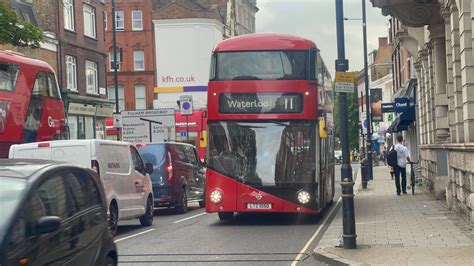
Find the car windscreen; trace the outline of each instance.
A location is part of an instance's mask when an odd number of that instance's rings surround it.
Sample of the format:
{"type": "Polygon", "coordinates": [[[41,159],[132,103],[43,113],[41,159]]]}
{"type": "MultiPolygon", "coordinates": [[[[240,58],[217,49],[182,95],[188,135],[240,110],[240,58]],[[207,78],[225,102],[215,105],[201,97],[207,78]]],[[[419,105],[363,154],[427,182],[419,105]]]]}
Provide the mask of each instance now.
{"type": "Polygon", "coordinates": [[[15,209],[16,204],[17,205],[21,195],[26,185],[26,181],[23,179],[14,178],[6,177],[0,177],[0,203],[2,211],[2,215],[0,215],[0,231],[4,227],[6,222],[15,209]]]}
{"type": "Polygon", "coordinates": [[[247,51],[245,52],[225,52],[217,53],[216,72],[215,80],[307,80],[308,51],[247,51]]]}
{"type": "Polygon", "coordinates": [[[145,163],[150,163],[152,164],[154,169],[158,169],[160,168],[165,164],[166,160],[167,153],[166,152],[166,146],[163,144],[150,144],[148,145],[141,145],[137,146],[139,152],[142,158],[145,163]]]}
{"type": "Polygon", "coordinates": [[[208,159],[208,168],[246,184],[257,186],[281,186],[293,183],[314,183],[314,172],[315,124],[308,122],[248,122],[222,121],[220,122],[209,122],[208,127],[209,148],[208,159]]]}

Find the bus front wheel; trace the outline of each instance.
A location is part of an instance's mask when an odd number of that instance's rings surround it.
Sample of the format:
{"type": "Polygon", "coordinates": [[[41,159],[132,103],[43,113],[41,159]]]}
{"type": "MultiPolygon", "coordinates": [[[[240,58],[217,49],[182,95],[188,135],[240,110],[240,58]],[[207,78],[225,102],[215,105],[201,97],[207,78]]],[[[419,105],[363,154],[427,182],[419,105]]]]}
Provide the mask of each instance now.
{"type": "Polygon", "coordinates": [[[233,212],[219,212],[218,215],[220,220],[225,221],[232,220],[234,215],[233,212]]]}

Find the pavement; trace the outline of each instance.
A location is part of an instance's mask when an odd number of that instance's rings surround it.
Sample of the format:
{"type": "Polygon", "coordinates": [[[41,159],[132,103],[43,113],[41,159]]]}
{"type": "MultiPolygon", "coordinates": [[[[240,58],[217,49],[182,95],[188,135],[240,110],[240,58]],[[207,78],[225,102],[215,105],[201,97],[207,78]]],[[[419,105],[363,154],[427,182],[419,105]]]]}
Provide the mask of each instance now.
{"type": "Polygon", "coordinates": [[[373,167],[374,180],[369,181],[367,189],[362,189],[360,171],[358,172],[354,188],[355,198],[355,214],[357,241],[357,249],[342,249],[342,208],[341,208],[313,252],[319,261],[324,261],[329,264],[370,265],[374,264],[391,265],[474,265],[474,226],[469,225],[466,221],[447,209],[444,201],[436,200],[430,193],[423,191],[423,187],[417,186],[413,196],[407,188],[408,194],[396,195],[395,185],[388,172],[386,166],[373,167]]]}

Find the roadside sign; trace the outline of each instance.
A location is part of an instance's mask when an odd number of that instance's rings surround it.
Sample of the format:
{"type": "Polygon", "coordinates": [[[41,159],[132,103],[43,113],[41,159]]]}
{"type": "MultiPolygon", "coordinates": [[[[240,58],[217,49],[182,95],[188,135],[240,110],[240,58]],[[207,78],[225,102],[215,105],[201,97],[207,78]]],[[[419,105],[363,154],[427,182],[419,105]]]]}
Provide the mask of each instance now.
{"type": "Polygon", "coordinates": [[[122,118],[121,114],[113,114],[113,125],[115,128],[119,128],[122,127],[122,118]]]}
{"type": "Polygon", "coordinates": [[[191,95],[181,95],[180,98],[180,114],[183,115],[192,115],[193,113],[193,100],[191,95]]]}
{"type": "Polygon", "coordinates": [[[139,143],[162,142],[169,139],[175,139],[175,110],[171,107],[166,109],[158,109],[134,111],[122,111],[122,137],[123,141],[134,143],[139,143]]]}
{"type": "Polygon", "coordinates": [[[354,93],[355,88],[354,79],[354,73],[352,72],[336,72],[335,81],[335,92],[354,93]]]}

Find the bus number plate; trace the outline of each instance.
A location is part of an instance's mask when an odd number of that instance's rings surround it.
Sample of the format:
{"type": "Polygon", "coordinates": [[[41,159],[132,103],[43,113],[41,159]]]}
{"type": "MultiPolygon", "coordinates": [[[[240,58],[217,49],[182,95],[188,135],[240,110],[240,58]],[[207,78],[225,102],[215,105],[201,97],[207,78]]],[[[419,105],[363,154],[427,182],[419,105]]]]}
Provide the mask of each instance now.
{"type": "Polygon", "coordinates": [[[272,204],[268,203],[247,203],[247,209],[272,209],[272,204]]]}

